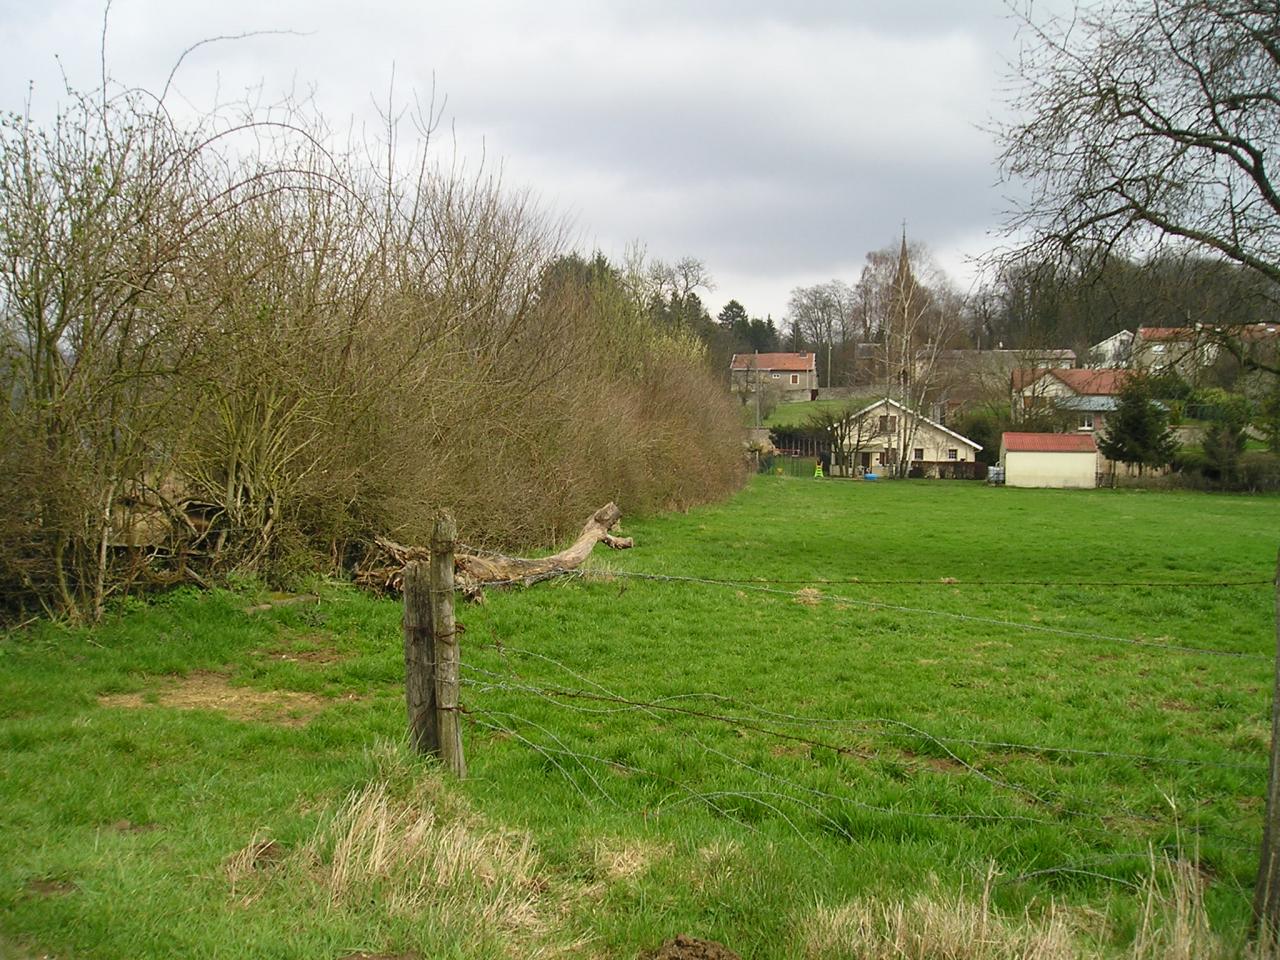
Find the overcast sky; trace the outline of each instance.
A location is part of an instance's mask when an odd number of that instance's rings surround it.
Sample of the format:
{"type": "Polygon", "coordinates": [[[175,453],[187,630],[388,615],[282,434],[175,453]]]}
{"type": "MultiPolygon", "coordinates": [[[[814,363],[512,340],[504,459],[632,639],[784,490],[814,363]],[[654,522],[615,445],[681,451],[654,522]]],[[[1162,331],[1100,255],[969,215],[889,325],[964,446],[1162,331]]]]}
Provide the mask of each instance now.
{"type": "MultiPolygon", "coordinates": [[[[1001,110],[1004,62],[1016,54],[1016,30],[1000,0],[820,0],[770,3],[742,0],[616,2],[400,0],[189,3],[181,0],[115,0],[105,45],[109,73],[119,82],[159,89],[182,50],[204,37],[283,28],[297,32],[202,46],[188,57],[174,82],[177,93],[198,108],[262,83],[267,99],[291,89],[310,91],[335,127],[373,119],[373,98],[385,99],[394,68],[396,89],[446,98],[439,150],[501,166],[507,185],[530,188],[546,208],[571,219],[575,245],[619,258],[628,241],[640,240],[656,258],[702,258],[718,286],[704,297],[713,314],[732,296],[755,315],[783,316],[791,288],[837,278],[855,282],[867,251],[895,242],[905,219],[910,238],[924,242],[962,288],[972,279],[967,257],[985,251],[1006,207],[987,125],[1001,110]]],[[[95,0],[0,0],[0,109],[21,110],[32,82],[36,114],[46,116],[58,99],[63,73],[81,89],[98,85],[103,4],[95,0]]]]}

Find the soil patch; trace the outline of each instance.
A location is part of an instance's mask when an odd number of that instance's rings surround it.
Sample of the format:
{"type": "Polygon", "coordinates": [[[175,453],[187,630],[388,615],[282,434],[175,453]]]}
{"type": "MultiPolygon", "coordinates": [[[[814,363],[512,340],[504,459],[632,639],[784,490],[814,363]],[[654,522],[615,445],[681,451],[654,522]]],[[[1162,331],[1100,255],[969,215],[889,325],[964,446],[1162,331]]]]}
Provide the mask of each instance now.
{"type": "Polygon", "coordinates": [[[905,758],[928,767],[936,771],[946,773],[956,773],[967,772],[967,767],[953,758],[922,755],[908,748],[904,748],[901,752],[905,758]]]}
{"type": "Polygon", "coordinates": [[[126,819],[120,819],[110,824],[110,829],[122,833],[140,833],[149,832],[158,829],[159,825],[154,823],[138,824],[126,819]]]}
{"type": "Polygon", "coordinates": [[[327,665],[337,663],[345,659],[341,654],[331,649],[299,650],[288,648],[263,651],[259,651],[259,655],[266,659],[275,661],[290,662],[308,665],[327,665]]]}
{"type": "Polygon", "coordinates": [[[74,892],[77,888],[76,884],[67,880],[40,878],[29,881],[26,885],[27,892],[46,897],[65,895],[74,892]]]}
{"type": "Polygon", "coordinates": [[[691,937],[681,934],[665,942],[658,952],[654,954],[652,960],[741,960],[740,956],[718,942],[691,937]]]}
{"type": "Polygon", "coordinates": [[[154,704],[142,693],[101,695],[98,700],[100,706],[139,709],[154,705],[177,709],[217,711],[237,720],[270,722],[286,726],[303,726],[331,702],[315,694],[286,691],[266,691],[252,688],[232,686],[224,675],[203,671],[167,683],[155,692],[154,704]]]}

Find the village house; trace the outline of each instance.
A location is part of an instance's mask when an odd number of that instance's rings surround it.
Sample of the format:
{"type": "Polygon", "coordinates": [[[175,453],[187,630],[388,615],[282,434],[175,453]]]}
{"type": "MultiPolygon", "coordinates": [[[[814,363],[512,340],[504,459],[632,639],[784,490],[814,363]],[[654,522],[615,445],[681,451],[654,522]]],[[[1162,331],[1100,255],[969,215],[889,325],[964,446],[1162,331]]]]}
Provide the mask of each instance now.
{"type": "Polygon", "coordinates": [[[1106,369],[1125,368],[1131,365],[1135,333],[1130,330],[1121,330],[1111,336],[1091,346],[1086,356],[1086,362],[1082,365],[1095,369],[1106,369]]]}
{"type": "Polygon", "coordinates": [[[889,398],[884,398],[863,408],[852,415],[843,458],[854,472],[896,472],[905,460],[909,475],[929,477],[973,477],[981,470],[976,457],[982,446],[889,398]]]}
{"type": "Polygon", "coordinates": [[[1099,432],[1104,429],[1107,416],[1118,408],[1120,390],[1130,371],[1110,369],[1018,369],[1011,376],[1012,412],[1017,423],[1033,418],[1039,412],[1059,412],[1070,421],[1064,425],[1081,432],[1099,432]]]}
{"type": "Polygon", "coordinates": [[[1190,381],[1195,381],[1198,372],[1214,363],[1218,355],[1218,346],[1213,340],[1211,330],[1200,324],[1180,327],[1139,327],[1134,338],[1132,350],[1132,367],[1155,374],[1171,370],[1190,381]]]}
{"type": "Polygon", "coordinates": [[[967,408],[995,401],[1003,393],[1014,371],[1020,369],[1067,369],[1075,367],[1077,359],[1075,352],[1068,349],[996,349],[951,349],[938,351],[934,360],[932,404],[928,412],[939,422],[946,423],[967,408]]]}
{"type": "Polygon", "coordinates": [[[775,390],[783,401],[804,401],[816,399],[818,387],[818,378],[815,352],[793,353],[742,353],[733,355],[730,366],[731,386],[735,393],[745,394],[775,390]]]}

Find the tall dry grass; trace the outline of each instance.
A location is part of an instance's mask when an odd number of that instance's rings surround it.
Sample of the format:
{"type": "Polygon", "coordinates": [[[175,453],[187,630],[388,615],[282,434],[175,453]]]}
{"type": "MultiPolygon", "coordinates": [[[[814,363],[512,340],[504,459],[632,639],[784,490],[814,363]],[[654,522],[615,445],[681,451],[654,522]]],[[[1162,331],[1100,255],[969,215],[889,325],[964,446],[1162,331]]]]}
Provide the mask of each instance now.
{"type": "Polygon", "coordinates": [[[1091,960],[1098,957],[1119,960],[1273,960],[1278,954],[1273,945],[1246,942],[1243,931],[1222,932],[1213,928],[1203,899],[1205,878],[1192,859],[1153,858],[1141,892],[1140,914],[1135,935],[1128,945],[1116,945],[1112,932],[1096,914],[1082,914],[1050,904],[1036,915],[1005,917],[993,909],[991,875],[977,898],[932,891],[901,901],[866,898],[835,906],[819,905],[800,921],[803,955],[811,960],[1091,960]]]}
{"type": "Polygon", "coordinates": [[[474,954],[532,958],[563,955],[582,945],[563,924],[565,891],[541,862],[528,835],[500,829],[482,820],[446,790],[439,776],[405,778],[403,769],[354,791],[325,816],[310,838],[290,850],[261,835],[225,860],[224,871],[233,900],[247,908],[261,902],[289,903],[304,915],[358,921],[373,907],[381,917],[425,924],[444,942],[467,943],[474,954]]]}

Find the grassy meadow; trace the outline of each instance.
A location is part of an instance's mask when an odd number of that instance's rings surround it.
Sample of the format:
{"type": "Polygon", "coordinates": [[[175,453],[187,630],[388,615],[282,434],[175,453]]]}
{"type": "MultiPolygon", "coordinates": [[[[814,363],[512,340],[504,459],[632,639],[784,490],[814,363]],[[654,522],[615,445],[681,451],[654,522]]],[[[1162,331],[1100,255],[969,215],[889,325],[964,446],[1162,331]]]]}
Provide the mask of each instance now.
{"type": "Polygon", "coordinates": [[[1246,925],[1265,791],[1280,499],[1125,491],[1025,491],[958,482],[856,482],[760,477],[729,503],[624,524],[635,550],[595,553],[586,576],[489,595],[485,605],[461,607],[466,751],[471,777],[457,784],[405,751],[399,606],[336,583],[317,584],[320,602],[247,613],[262,591],[176,592],[148,605],[127,605],[92,632],[44,623],[0,640],[0,957],[646,957],[678,932],[718,940],[748,958],[922,957],[1235,956],[1246,925]]]}
{"type": "MultiPolygon", "coordinates": [[[[822,400],[780,403],[764,420],[762,425],[772,428],[792,428],[804,426],[810,417],[820,414],[838,412],[850,409],[856,409],[870,403],[874,398],[838,398],[822,400]]],[[[747,403],[746,407],[749,413],[752,407],[747,403]]]]}

